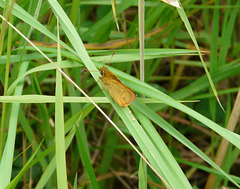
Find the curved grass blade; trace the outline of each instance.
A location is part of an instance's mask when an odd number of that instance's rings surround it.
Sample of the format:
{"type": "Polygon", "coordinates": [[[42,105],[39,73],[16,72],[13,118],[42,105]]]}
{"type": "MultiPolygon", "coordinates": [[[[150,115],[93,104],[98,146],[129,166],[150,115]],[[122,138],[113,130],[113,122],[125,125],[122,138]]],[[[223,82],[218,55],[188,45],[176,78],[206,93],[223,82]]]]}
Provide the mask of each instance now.
{"type": "MultiPolygon", "coordinates": [[[[150,119],[167,132],[182,143],[187,147],[194,152],[203,159],[216,169],[223,175],[227,178],[238,187],[240,187],[236,181],[234,180],[217,165],[205,154],[190,141],[178,131],[163,119],[156,113],[153,111],[148,107],[142,103],[141,103],[137,101],[135,103],[131,105],[139,111],[140,111],[150,119]]],[[[147,127],[148,132],[152,139],[153,140],[155,141],[156,145],[159,145],[160,143],[159,139],[160,139],[159,135],[153,127],[147,127]]]]}
{"type": "Polygon", "coordinates": [[[23,175],[28,169],[30,164],[36,155],[40,148],[42,144],[43,140],[41,142],[36,149],[29,159],[18,174],[7,186],[5,189],[9,189],[17,187],[16,186],[19,182],[23,175]]]}
{"type": "Polygon", "coordinates": [[[204,61],[200,50],[196,39],[194,33],[192,29],[189,21],[187,17],[185,11],[184,13],[184,9],[177,9],[178,12],[185,25],[188,32],[198,52],[200,60],[201,60],[202,64],[207,76],[212,89],[215,96],[220,106],[224,112],[225,112],[225,111],[218,97],[218,95],[215,87],[210,74],[204,61]]]}

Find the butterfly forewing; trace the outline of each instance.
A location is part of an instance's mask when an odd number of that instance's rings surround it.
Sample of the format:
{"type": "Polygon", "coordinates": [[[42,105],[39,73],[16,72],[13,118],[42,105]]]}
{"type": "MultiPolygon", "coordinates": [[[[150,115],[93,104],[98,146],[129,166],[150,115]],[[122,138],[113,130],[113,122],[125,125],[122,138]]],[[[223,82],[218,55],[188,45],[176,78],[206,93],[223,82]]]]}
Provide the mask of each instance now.
{"type": "Polygon", "coordinates": [[[108,91],[112,98],[122,107],[126,107],[132,103],[136,98],[136,96],[135,92],[126,86],[111,72],[105,67],[102,67],[100,70],[102,77],[99,78],[101,79],[104,89],[108,91]]]}

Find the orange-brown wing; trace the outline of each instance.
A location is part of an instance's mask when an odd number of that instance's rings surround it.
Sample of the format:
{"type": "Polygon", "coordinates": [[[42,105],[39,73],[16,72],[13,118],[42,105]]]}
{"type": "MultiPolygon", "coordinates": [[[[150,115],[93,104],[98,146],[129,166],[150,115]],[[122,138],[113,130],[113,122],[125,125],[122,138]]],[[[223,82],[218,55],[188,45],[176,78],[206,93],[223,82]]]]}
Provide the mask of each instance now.
{"type": "Polygon", "coordinates": [[[124,108],[131,104],[136,98],[136,96],[135,92],[126,86],[119,80],[115,77],[114,79],[112,78],[111,80],[107,80],[107,82],[105,82],[105,84],[104,88],[108,91],[111,96],[120,106],[124,108]]]}

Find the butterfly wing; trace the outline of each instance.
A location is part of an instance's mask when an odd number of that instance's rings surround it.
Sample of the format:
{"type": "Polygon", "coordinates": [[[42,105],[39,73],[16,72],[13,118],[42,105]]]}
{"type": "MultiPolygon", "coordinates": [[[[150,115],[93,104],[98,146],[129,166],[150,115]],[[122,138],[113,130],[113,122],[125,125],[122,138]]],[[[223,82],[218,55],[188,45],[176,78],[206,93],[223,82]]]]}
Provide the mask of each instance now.
{"type": "Polygon", "coordinates": [[[105,90],[106,89],[108,91],[111,96],[120,106],[124,108],[131,104],[136,98],[136,96],[135,92],[126,86],[119,80],[118,80],[116,76],[115,76],[110,79],[111,80],[107,80],[104,78],[100,78],[103,84],[105,90]]]}

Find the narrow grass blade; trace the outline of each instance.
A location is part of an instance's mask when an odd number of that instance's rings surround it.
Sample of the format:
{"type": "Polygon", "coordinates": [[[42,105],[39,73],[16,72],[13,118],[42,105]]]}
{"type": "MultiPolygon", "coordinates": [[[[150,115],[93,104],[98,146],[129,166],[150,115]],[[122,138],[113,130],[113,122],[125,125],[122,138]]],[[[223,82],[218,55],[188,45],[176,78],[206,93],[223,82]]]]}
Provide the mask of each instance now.
{"type": "MultiPolygon", "coordinates": [[[[64,135],[65,137],[64,128],[64,119],[63,98],[62,81],[62,77],[61,73],[57,71],[56,76],[56,93],[55,114],[55,131],[56,157],[56,162],[57,178],[58,188],[68,188],[67,179],[66,163],[65,150],[65,140],[64,135]]],[[[59,27],[58,22],[57,20],[58,36],[58,58],[57,65],[60,66],[61,62],[61,55],[60,44],[59,37],[60,39],[59,32],[59,27]]]]}
{"type": "MultiPolygon", "coordinates": [[[[56,167],[56,156],[54,156],[48,165],[48,166],[45,170],[38,182],[35,188],[36,189],[40,189],[44,188],[44,187],[52,175],[56,167]]],[[[65,151],[67,150],[72,141],[75,134],[75,127],[73,127],[73,128],[65,138],[65,151]]],[[[32,162],[35,163],[37,162],[32,162]]],[[[52,147],[54,147],[53,145],[52,147]]],[[[46,155],[45,153],[44,155],[46,155]]],[[[37,161],[39,161],[38,159],[37,161]]],[[[52,149],[53,151],[53,148],[52,149]]]]}
{"type": "Polygon", "coordinates": [[[112,5],[112,9],[115,21],[117,28],[118,31],[120,32],[119,26],[117,18],[116,9],[116,0],[111,0],[112,5]]]}
{"type": "Polygon", "coordinates": [[[183,9],[177,9],[177,10],[183,21],[194,44],[197,50],[201,61],[204,69],[208,78],[210,84],[214,94],[219,104],[223,111],[224,111],[224,108],[223,108],[219,99],[217,93],[216,89],[212,80],[210,74],[204,61],[200,50],[196,39],[194,33],[192,29],[189,21],[186,15],[186,14],[183,9]]]}
{"type": "MultiPolygon", "coordinates": [[[[11,114],[9,122],[9,126],[7,140],[5,146],[3,155],[1,160],[0,169],[0,188],[5,188],[10,182],[12,171],[13,160],[14,150],[16,135],[17,124],[18,120],[18,116],[20,105],[20,103],[16,103],[12,104],[11,114]]],[[[19,76],[25,73],[28,67],[29,63],[30,62],[23,62],[21,67],[19,71],[19,76]]],[[[23,86],[23,82],[17,86],[14,93],[14,96],[17,96],[22,94],[23,86]]]]}
{"type": "Polygon", "coordinates": [[[5,189],[17,188],[16,187],[16,186],[19,182],[23,175],[27,170],[29,165],[34,158],[38,152],[42,144],[43,140],[42,141],[38,146],[34,152],[28,160],[24,166],[18,174],[11,182],[5,189]]]}
{"type": "Polygon", "coordinates": [[[81,137],[79,129],[76,126],[76,133],[77,141],[78,141],[77,143],[80,155],[79,153],[79,155],[83,156],[82,159],[84,161],[83,164],[86,170],[91,181],[91,186],[94,188],[98,189],[99,187],[98,183],[96,179],[96,177],[94,173],[93,168],[91,164],[90,159],[85,148],[83,141],[81,137]]]}
{"type": "Polygon", "coordinates": [[[142,157],[139,162],[139,168],[138,172],[139,180],[139,189],[146,189],[147,187],[147,167],[146,163],[142,160],[142,157]]]}
{"type": "MultiPolygon", "coordinates": [[[[238,183],[237,183],[226,173],[218,166],[205,154],[198,148],[193,144],[189,140],[173,127],[163,119],[156,113],[151,110],[150,108],[143,104],[139,102],[137,102],[131,105],[138,109],[138,111],[140,111],[150,119],[171,135],[182,143],[187,147],[194,152],[203,159],[216,169],[223,175],[227,178],[237,186],[239,187],[238,183]]],[[[153,140],[156,141],[156,145],[159,145],[159,141],[156,140],[160,139],[158,134],[157,134],[155,129],[152,128],[154,127],[147,127],[149,135],[151,135],[153,140]]]]}

